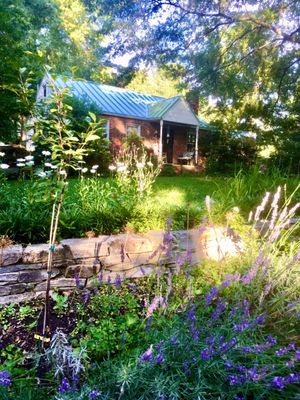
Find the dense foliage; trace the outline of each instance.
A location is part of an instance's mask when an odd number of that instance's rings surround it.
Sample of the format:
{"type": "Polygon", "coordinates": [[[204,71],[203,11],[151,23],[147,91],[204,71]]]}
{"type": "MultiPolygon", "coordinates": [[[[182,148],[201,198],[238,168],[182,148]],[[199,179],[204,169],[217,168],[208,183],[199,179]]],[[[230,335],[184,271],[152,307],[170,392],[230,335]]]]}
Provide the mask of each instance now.
{"type": "MultiPolygon", "coordinates": [[[[176,264],[165,277],[158,266],[155,274],[136,281],[122,281],[117,274],[113,279],[101,272],[89,288],[81,289],[79,277],[75,277],[76,291],[67,297],[61,293],[53,293],[53,321],[62,328],[53,335],[44,355],[35,352],[39,345],[31,339],[35,331],[39,331],[40,303],[36,301],[20,306],[10,306],[0,309],[1,335],[7,345],[1,348],[0,393],[4,400],[38,399],[42,396],[58,399],[107,399],[156,399],[182,399],[193,400],[200,396],[204,399],[244,400],[249,399],[271,400],[296,399],[300,391],[299,292],[299,245],[290,241],[296,227],[281,231],[298,206],[290,207],[291,198],[285,199],[287,207],[285,215],[278,209],[280,202],[280,189],[264,200],[256,210],[254,220],[262,213],[271,213],[273,224],[264,236],[259,238],[249,224],[242,234],[247,246],[241,256],[217,262],[206,261],[192,267],[189,253],[177,258],[176,264]],[[24,335],[29,339],[22,342],[4,333],[12,331],[24,335]]],[[[178,249],[168,223],[160,250],[162,254],[178,249]]],[[[207,207],[207,218],[211,218],[211,210],[207,207]]]]}
{"type": "Polygon", "coordinates": [[[205,112],[209,119],[227,133],[248,131],[256,133],[259,142],[273,144],[279,153],[285,153],[288,145],[290,149],[290,157],[296,161],[299,156],[299,148],[296,133],[299,129],[299,31],[299,2],[294,0],[278,1],[265,0],[261,2],[221,1],[200,0],[191,2],[165,0],[115,2],[113,7],[106,0],[96,0],[87,4],[98,4],[116,23],[114,48],[122,53],[129,52],[134,55],[132,63],[142,60],[147,63],[170,64],[176,77],[180,76],[198,96],[201,113],[205,112]],[[133,33],[138,31],[138,37],[133,33]]]}

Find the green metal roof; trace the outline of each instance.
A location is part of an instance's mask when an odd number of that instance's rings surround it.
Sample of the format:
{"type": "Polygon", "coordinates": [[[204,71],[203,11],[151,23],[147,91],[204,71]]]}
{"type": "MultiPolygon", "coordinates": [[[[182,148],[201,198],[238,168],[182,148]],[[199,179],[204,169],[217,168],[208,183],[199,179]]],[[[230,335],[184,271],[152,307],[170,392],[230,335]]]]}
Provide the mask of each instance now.
{"type": "Polygon", "coordinates": [[[148,105],[149,116],[154,119],[161,119],[164,115],[181,97],[182,96],[175,96],[173,97],[156,101],[148,105]]]}
{"type": "MultiPolygon", "coordinates": [[[[144,94],[130,90],[97,83],[89,81],[79,80],[75,80],[63,77],[58,77],[53,81],[57,87],[68,87],[73,95],[79,98],[83,98],[96,104],[101,110],[103,114],[137,118],[137,119],[156,120],[161,120],[166,113],[183,96],[176,96],[169,98],[144,94]]],[[[210,126],[196,116],[199,121],[199,127],[205,129],[210,129],[210,126]]]]}

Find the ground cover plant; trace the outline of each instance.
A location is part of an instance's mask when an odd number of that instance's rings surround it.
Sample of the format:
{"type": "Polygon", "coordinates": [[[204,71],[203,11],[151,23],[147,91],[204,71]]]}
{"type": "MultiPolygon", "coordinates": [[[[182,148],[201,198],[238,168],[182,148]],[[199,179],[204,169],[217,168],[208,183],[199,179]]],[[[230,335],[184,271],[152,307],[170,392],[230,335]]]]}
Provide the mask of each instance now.
{"type": "MultiPolygon", "coordinates": [[[[3,343],[1,351],[1,394],[4,399],[38,399],[45,395],[58,399],[298,399],[300,392],[300,363],[299,242],[292,240],[298,226],[285,228],[300,204],[290,205],[290,199],[283,199],[279,187],[273,195],[267,194],[261,204],[253,213],[254,220],[266,212],[273,222],[262,238],[257,235],[251,224],[247,226],[248,246],[242,257],[216,262],[206,261],[192,268],[188,254],[184,257],[178,257],[174,269],[166,276],[161,275],[159,268],[156,274],[136,281],[121,281],[118,277],[113,281],[104,282],[101,273],[90,289],[81,289],[78,282],[77,290],[68,296],[57,293],[52,296],[52,326],[58,328],[44,356],[37,352],[40,343],[33,336],[40,324],[41,303],[35,301],[26,305],[4,307],[0,313],[3,343]],[[280,197],[284,205],[280,209],[280,197]]],[[[175,251],[172,232],[168,223],[161,252],[175,251]]],[[[213,205],[206,200],[209,219],[213,205]]]]}

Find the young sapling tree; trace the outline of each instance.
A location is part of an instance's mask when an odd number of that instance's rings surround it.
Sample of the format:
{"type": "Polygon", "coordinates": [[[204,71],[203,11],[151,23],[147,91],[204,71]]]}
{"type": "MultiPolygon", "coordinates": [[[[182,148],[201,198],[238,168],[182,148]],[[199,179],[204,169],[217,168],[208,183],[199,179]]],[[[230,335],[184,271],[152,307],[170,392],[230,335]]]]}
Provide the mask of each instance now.
{"type": "Polygon", "coordinates": [[[79,162],[87,155],[94,150],[92,144],[103,138],[104,131],[103,126],[103,120],[97,118],[95,114],[90,111],[87,120],[88,124],[86,130],[80,132],[73,130],[71,118],[72,108],[67,102],[71,92],[66,88],[58,88],[51,84],[52,94],[41,104],[37,107],[34,140],[39,142],[51,152],[51,160],[53,168],[56,172],[55,177],[55,188],[49,239],[49,249],[47,265],[47,277],[45,307],[43,326],[43,338],[47,330],[47,324],[49,313],[49,299],[50,285],[55,247],[60,215],[68,182],[68,174],[71,169],[78,169],[79,162]]]}

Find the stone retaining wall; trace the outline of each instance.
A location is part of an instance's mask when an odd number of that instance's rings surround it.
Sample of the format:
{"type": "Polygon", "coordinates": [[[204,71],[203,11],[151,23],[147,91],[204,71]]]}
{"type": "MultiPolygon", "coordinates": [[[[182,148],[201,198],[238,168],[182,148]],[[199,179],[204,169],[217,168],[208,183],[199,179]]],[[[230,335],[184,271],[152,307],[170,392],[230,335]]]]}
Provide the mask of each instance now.
{"type": "MultiPolygon", "coordinates": [[[[121,279],[130,278],[139,278],[159,269],[176,268],[176,260],[189,256],[194,264],[205,258],[221,259],[229,253],[234,256],[240,249],[237,244],[236,238],[232,238],[224,228],[208,228],[203,232],[196,230],[172,232],[172,252],[162,250],[163,241],[167,239],[162,231],[152,231],[142,235],[122,234],[111,236],[102,236],[94,238],[72,239],[63,240],[55,248],[53,260],[53,267],[51,279],[51,289],[55,288],[64,291],[71,290],[76,286],[74,276],[79,275],[81,287],[90,287],[92,283],[92,277],[101,275],[105,281],[109,280],[114,281],[118,274],[121,279]]],[[[44,295],[46,290],[48,245],[44,244],[23,246],[15,245],[0,250],[0,304],[29,300],[44,295]]]]}

